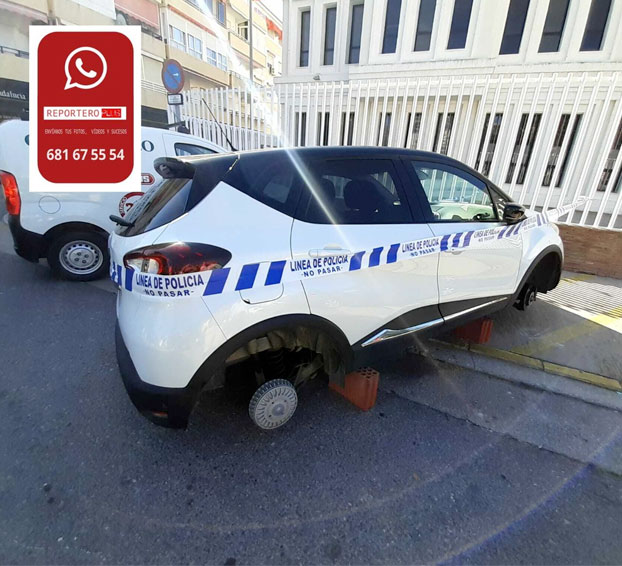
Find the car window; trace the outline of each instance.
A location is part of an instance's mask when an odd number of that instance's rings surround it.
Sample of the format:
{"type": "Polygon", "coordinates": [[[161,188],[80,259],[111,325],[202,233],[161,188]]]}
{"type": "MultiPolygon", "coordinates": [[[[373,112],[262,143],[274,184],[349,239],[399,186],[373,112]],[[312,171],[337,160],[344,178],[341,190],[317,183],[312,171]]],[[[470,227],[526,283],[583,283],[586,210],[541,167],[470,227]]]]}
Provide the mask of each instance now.
{"type": "Polygon", "coordinates": [[[207,154],[212,154],[216,153],[216,152],[208,148],[193,144],[185,143],[175,143],[174,146],[176,155],[179,156],[200,155],[207,154]]]}
{"type": "Polygon", "coordinates": [[[305,176],[304,191],[305,197],[301,202],[298,218],[307,222],[326,224],[381,224],[406,223],[411,221],[411,214],[406,201],[400,193],[395,169],[391,160],[369,159],[317,159],[309,163],[309,174],[305,176]]]}
{"type": "Polygon", "coordinates": [[[420,183],[431,209],[432,215],[435,221],[458,222],[498,221],[497,213],[486,184],[475,177],[454,167],[439,164],[410,161],[411,165],[420,183]]]}
{"type": "Polygon", "coordinates": [[[277,153],[269,155],[264,154],[242,154],[238,162],[223,180],[227,183],[255,199],[285,214],[293,216],[299,196],[300,178],[300,173],[293,161],[286,153],[277,153]]]}

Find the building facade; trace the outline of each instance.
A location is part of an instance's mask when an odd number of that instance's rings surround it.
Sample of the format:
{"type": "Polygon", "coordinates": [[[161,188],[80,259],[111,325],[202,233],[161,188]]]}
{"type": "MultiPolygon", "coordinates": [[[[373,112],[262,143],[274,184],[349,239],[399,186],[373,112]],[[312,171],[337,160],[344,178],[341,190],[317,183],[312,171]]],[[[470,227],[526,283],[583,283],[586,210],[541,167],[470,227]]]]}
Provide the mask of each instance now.
{"type": "Polygon", "coordinates": [[[403,78],[433,74],[462,73],[515,73],[619,70],[622,62],[622,1],[616,0],[286,0],[284,6],[285,23],[283,81],[344,80],[392,77],[397,73],[403,78]]]}
{"type": "Polygon", "coordinates": [[[284,56],[282,77],[276,81],[282,108],[279,127],[283,145],[387,145],[439,152],[457,158],[486,175],[522,203],[538,209],[564,204],[583,195],[591,200],[577,212],[570,222],[604,228],[622,229],[622,35],[622,0],[286,0],[284,7],[284,56]]]}
{"type": "MultiPolygon", "coordinates": [[[[187,88],[210,88],[228,86],[250,78],[249,0],[0,0],[0,120],[21,116],[28,106],[28,30],[30,25],[140,25],[142,30],[142,89],[141,96],[143,125],[164,126],[170,122],[166,93],[161,80],[162,62],[169,57],[178,60],[185,69],[187,88]]],[[[280,19],[260,1],[253,0],[253,81],[258,86],[271,84],[274,76],[281,72],[281,43],[282,35],[280,19]]]]}

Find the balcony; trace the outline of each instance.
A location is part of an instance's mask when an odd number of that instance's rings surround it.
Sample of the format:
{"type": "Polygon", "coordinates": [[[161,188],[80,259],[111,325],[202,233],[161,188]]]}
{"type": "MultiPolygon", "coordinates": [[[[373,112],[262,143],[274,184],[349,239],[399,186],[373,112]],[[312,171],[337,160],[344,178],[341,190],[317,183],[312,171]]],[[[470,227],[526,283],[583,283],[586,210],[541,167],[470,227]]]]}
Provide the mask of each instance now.
{"type": "Polygon", "coordinates": [[[4,47],[0,47],[0,69],[2,69],[2,78],[27,82],[29,81],[29,66],[28,53],[25,52],[4,47]]]}
{"type": "MultiPolygon", "coordinates": [[[[250,55],[250,48],[249,43],[233,32],[229,31],[229,42],[232,48],[240,54],[242,55],[245,60],[248,60],[250,55]]],[[[253,50],[253,56],[256,67],[266,67],[266,56],[256,49],[253,50]]]]}
{"type": "Polygon", "coordinates": [[[249,4],[248,0],[229,0],[229,3],[232,9],[233,9],[247,19],[249,18],[249,4]]]}
{"type": "Polygon", "coordinates": [[[170,49],[170,54],[171,58],[175,59],[181,64],[184,69],[193,73],[199,76],[204,77],[214,82],[224,85],[229,85],[229,79],[228,72],[220,69],[204,61],[171,46],[170,49]]]}
{"type": "Polygon", "coordinates": [[[141,45],[142,51],[156,56],[163,59],[165,58],[165,46],[163,41],[156,38],[148,34],[142,33],[141,36],[141,45]]]}

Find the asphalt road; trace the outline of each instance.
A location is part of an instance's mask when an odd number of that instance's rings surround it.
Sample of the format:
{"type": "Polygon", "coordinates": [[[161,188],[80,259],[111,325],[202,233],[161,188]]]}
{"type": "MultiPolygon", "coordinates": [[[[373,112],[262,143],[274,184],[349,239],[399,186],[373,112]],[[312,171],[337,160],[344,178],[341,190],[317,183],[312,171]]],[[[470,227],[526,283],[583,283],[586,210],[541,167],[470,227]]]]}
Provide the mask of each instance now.
{"type": "Polygon", "coordinates": [[[0,439],[0,563],[213,563],[217,564],[444,563],[621,563],[622,539],[619,533],[622,514],[622,416],[617,412],[413,356],[382,367],[381,389],[375,409],[362,414],[318,382],[302,391],[297,415],[282,429],[267,434],[253,427],[239,401],[220,395],[203,398],[186,432],[156,428],[137,414],[127,397],[117,371],[113,346],[114,298],[110,284],[73,284],[52,279],[46,266],[26,263],[11,252],[7,226],[0,222],[0,413],[3,417],[0,439]]]}

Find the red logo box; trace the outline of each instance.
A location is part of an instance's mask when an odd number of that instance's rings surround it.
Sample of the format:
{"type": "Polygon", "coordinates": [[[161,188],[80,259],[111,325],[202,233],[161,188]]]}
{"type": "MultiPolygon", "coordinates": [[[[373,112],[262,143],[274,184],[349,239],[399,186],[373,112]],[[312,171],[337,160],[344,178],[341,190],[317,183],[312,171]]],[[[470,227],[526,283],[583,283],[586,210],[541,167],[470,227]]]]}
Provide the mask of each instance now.
{"type": "Polygon", "coordinates": [[[134,130],[133,45],[126,36],[117,32],[91,32],[53,32],[42,38],[38,48],[37,154],[39,171],[44,178],[53,183],[119,183],[132,173],[134,161],[134,130]]]}

